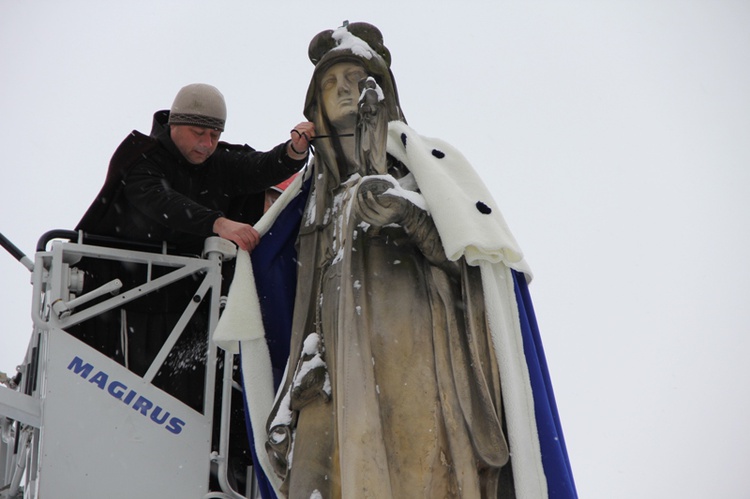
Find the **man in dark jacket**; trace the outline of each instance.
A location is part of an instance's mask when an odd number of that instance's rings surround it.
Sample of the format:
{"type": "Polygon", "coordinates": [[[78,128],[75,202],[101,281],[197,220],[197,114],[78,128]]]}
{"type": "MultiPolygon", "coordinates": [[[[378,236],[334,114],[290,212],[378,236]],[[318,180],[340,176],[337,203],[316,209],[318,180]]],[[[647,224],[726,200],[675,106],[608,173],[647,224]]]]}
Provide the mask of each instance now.
{"type": "Polygon", "coordinates": [[[134,131],[123,141],[113,156],[103,188],[76,228],[87,233],[155,243],[165,241],[174,246],[179,253],[200,254],[204,239],[215,234],[235,242],[241,249],[252,250],[259,241],[259,235],[251,225],[262,215],[264,191],[288,178],[302,167],[307,157],[309,140],[314,134],[314,125],[308,122],[298,124],[292,131],[290,140],[266,152],[259,152],[246,145],[235,145],[218,141],[226,121],[226,106],[222,94],[211,85],[193,84],[180,89],[170,110],[155,113],[150,137],[134,131]]]}
{"type": "MultiPolygon", "coordinates": [[[[267,152],[259,152],[247,145],[236,145],[218,141],[225,125],[227,112],[223,95],[214,87],[206,84],[193,84],[182,87],[169,110],[155,112],[151,134],[147,136],[137,131],[131,132],[113,154],[104,185],[76,228],[88,235],[115,238],[125,247],[131,242],[152,243],[157,248],[165,241],[173,254],[201,256],[205,238],[215,235],[234,241],[241,249],[252,250],[259,242],[259,235],[252,225],[262,216],[266,190],[291,176],[302,168],[307,158],[309,141],[314,135],[314,124],[307,122],[299,123],[290,133],[290,139],[267,152]]],[[[126,316],[115,310],[69,329],[70,333],[139,374],[143,375],[176,320],[168,319],[181,313],[195,289],[190,280],[159,290],[124,306],[126,316]],[[116,332],[120,329],[134,332],[122,337],[116,332]]],[[[117,277],[121,280],[125,291],[145,281],[145,269],[118,262],[85,259],[77,265],[85,273],[84,284],[86,292],[117,277]]],[[[230,262],[223,267],[226,291],[233,267],[230,262]]],[[[166,269],[156,268],[153,277],[166,269]]]]}
{"type": "MultiPolygon", "coordinates": [[[[113,154],[104,185],[76,228],[88,236],[105,236],[120,240],[111,244],[127,247],[133,241],[152,243],[157,247],[166,241],[170,253],[200,256],[205,238],[216,235],[234,242],[242,249],[250,251],[259,243],[259,234],[252,226],[263,214],[266,190],[298,172],[307,161],[309,141],[314,135],[314,125],[309,122],[299,123],[290,133],[290,139],[267,152],[259,152],[247,145],[235,145],[219,141],[226,119],[226,106],[223,96],[214,86],[192,83],[179,91],[170,110],[156,111],[150,136],[133,130],[113,154]]],[[[145,373],[196,290],[197,281],[187,278],[162,290],[158,290],[123,306],[121,310],[112,310],[68,329],[69,333],[141,375],[145,373]]],[[[202,302],[153,383],[198,411],[202,411],[207,341],[206,303],[202,302]]],[[[85,259],[76,265],[85,272],[85,292],[118,277],[123,283],[123,292],[145,281],[146,268],[132,264],[98,259],[85,259]]],[[[232,468],[239,469],[237,481],[242,483],[242,474],[250,462],[244,431],[242,398],[238,397],[233,403],[232,434],[239,433],[230,450],[232,468]]],[[[232,275],[233,261],[222,265],[225,291],[232,275]]],[[[156,267],[149,270],[153,278],[170,270],[156,267]]]]}

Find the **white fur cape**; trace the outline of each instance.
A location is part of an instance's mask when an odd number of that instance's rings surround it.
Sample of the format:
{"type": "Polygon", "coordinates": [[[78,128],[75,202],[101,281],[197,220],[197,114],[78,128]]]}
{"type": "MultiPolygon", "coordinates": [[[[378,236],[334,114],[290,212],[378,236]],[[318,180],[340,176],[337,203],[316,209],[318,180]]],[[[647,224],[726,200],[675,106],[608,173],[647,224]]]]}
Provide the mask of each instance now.
{"type": "MultiPolygon", "coordinates": [[[[492,197],[472,167],[458,151],[443,141],[421,137],[403,122],[395,121],[389,124],[387,151],[407,166],[414,176],[442,239],[446,255],[454,261],[464,256],[469,265],[480,266],[488,320],[500,370],[502,392],[517,499],[535,499],[548,497],[534,410],[534,400],[524,353],[518,312],[511,269],[524,273],[529,280],[531,274],[518,246],[492,197]]],[[[242,351],[242,371],[245,378],[245,395],[250,401],[250,419],[253,430],[257,455],[266,474],[277,489],[280,484],[270,465],[264,446],[265,424],[274,402],[271,366],[250,259],[247,252],[239,250],[234,278],[225,310],[214,333],[214,342],[231,353],[242,351]]],[[[261,234],[265,234],[289,200],[296,196],[304,179],[299,175],[255,227],[261,234]]]]}

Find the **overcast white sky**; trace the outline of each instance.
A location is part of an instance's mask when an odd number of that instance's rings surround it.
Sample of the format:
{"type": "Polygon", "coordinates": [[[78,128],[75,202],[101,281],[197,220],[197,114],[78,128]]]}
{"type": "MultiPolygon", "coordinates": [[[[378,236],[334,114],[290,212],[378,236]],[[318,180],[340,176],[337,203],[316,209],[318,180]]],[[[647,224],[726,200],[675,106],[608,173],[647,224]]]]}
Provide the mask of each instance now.
{"type": "MultiPolygon", "coordinates": [[[[375,23],[384,34],[407,120],[420,134],[445,139],[463,152],[487,182],[535,273],[531,287],[580,498],[747,498],[749,493],[750,405],[750,140],[750,2],[711,0],[546,1],[424,2],[301,2],[179,1],[81,2],[0,0],[0,149],[2,153],[0,231],[32,257],[38,236],[52,228],[73,228],[99,190],[112,151],[133,128],[148,133],[153,111],[169,107],[178,88],[202,81],[217,86],[227,98],[229,113],[224,139],[266,149],[287,138],[290,127],[299,121],[312,66],[307,59],[307,43],[320,30],[337,27],[345,19],[375,23]]],[[[31,328],[29,272],[6,253],[0,251],[0,370],[8,372],[23,358],[31,328]]]]}

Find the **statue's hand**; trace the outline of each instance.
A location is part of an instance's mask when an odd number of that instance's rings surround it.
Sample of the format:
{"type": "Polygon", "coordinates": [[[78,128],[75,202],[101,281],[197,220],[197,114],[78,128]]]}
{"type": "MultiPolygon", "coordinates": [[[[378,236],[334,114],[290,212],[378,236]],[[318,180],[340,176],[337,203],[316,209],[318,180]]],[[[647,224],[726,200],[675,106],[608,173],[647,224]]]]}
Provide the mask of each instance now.
{"type": "Polygon", "coordinates": [[[379,227],[394,223],[398,223],[403,219],[407,212],[409,201],[399,195],[386,192],[395,186],[386,179],[380,178],[370,178],[362,181],[357,193],[357,201],[355,205],[356,212],[362,220],[372,225],[379,227]]]}

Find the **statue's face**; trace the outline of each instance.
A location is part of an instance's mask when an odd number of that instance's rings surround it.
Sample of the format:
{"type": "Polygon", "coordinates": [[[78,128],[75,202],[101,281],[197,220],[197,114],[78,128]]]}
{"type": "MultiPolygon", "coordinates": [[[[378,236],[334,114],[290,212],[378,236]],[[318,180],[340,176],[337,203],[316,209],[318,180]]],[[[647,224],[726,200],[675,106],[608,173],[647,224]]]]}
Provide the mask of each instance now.
{"type": "Polygon", "coordinates": [[[358,82],[368,76],[361,64],[350,62],[342,62],[332,66],[325,71],[321,80],[323,105],[326,114],[333,125],[339,132],[352,130],[356,123],[357,108],[359,96],[358,82]]]}

